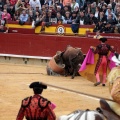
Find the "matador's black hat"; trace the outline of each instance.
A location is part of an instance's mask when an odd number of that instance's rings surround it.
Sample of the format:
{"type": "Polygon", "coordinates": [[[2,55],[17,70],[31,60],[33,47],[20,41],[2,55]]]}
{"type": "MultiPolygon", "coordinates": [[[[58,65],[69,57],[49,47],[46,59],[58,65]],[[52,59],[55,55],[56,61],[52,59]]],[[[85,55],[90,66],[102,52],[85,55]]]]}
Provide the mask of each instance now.
{"type": "Polygon", "coordinates": [[[33,88],[37,87],[40,88],[47,89],[47,85],[41,82],[34,82],[30,84],[29,87],[29,88],[33,88]]]}
{"type": "Polygon", "coordinates": [[[105,37],[98,39],[103,42],[107,41],[107,38],[103,38],[105,37]]]}

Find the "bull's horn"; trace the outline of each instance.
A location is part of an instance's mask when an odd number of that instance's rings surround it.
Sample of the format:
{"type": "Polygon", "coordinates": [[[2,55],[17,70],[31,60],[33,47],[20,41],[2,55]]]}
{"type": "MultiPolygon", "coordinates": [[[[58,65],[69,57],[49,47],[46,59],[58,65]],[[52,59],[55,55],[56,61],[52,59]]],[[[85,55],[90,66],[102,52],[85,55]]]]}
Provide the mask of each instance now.
{"type": "Polygon", "coordinates": [[[57,51],[56,54],[58,55],[62,53],[61,51],[57,51]]]}

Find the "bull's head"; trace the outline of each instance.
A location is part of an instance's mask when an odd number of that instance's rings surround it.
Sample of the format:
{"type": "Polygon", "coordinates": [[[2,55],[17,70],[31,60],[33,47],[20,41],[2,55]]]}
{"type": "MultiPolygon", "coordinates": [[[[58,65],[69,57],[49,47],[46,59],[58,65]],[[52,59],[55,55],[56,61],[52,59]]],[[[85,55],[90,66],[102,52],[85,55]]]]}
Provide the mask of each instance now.
{"type": "Polygon", "coordinates": [[[63,61],[62,56],[63,52],[59,51],[57,51],[54,59],[55,59],[56,63],[59,64],[63,64],[63,61]]]}

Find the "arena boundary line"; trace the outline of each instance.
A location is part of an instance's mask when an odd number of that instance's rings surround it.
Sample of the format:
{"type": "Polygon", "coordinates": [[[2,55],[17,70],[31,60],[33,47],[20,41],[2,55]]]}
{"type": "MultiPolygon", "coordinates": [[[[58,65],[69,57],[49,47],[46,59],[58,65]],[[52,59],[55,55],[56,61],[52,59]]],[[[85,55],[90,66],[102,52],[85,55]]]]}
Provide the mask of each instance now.
{"type": "Polygon", "coordinates": [[[102,97],[100,97],[93,95],[81,92],[69,89],[57,86],[49,84],[43,83],[51,87],[63,90],[74,93],[84,96],[90,98],[100,99],[104,99],[108,101],[112,101],[113,103],[113,100],[111,99],[106,98],[102,97]]]}
{"type": "MultiPolygon", "coordinates": [[[[99,101],[99,99],[98,98],[90,97],[85,95],[79,94],[80,96],[85,97],[99,101]]],[[[78,94],[73,92],[68,91],[67,92],[75,94],[78,94]]],[[[59,89],[56,88],[51,88],[57,90],[59,89]]],[[[60,90],[63,91],[67,91],[65,90],[60,90]]]]}

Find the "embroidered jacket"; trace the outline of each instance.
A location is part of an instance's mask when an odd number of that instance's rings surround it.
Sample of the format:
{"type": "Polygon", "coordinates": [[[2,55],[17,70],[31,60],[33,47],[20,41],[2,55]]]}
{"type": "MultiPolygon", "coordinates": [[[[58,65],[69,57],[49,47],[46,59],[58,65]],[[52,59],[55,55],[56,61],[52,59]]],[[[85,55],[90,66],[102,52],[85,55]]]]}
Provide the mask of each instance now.
{"type": "MultiPolygon", "coordinates": [[[[107,54],[108,56],[109,51],[114,52],[116,51],[109,45],[104,43],[102,43],[98,45],[95,50],[93,48],[92,50],[96,55],[96,53],[99,54],[99,58],[96,65],[94,73],[95,73],[95,76],[97,72],[102,61],[103,56],[106,56],[106,60],[107,58],[107,54]]],[[[106,69],[107,71],[107,68],[106,69]]]]}
{"type": "Polygon", "coordinates": [[[30,96],[32,97],[28,97],[23,100],[22,101],[21,107],[17,116],[16,120],[23,120],[24,116],[27,120],[55,120],[56,118],[55,114],[52,109],[51,106],[51,102],[41,96],[37,94],[37,95],[32,96],[34,97],[30,96]]]}

